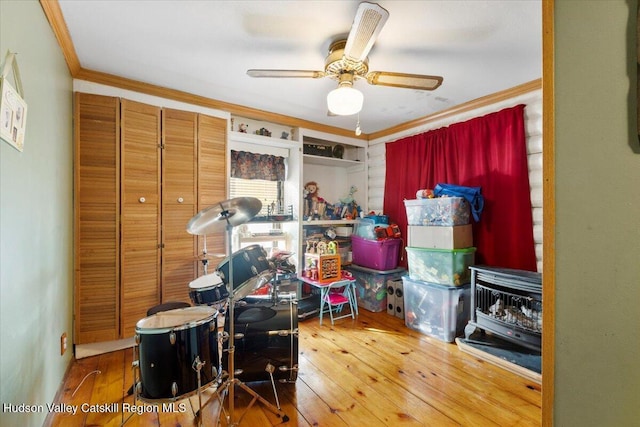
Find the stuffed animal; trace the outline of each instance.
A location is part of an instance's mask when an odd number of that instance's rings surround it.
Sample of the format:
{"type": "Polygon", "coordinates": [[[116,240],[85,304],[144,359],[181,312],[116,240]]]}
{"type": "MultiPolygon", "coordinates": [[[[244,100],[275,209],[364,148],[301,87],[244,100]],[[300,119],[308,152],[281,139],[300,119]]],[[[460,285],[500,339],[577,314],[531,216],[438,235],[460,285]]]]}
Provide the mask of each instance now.
{"type": "Polygon", "coordinates": [[[340,202],[345,205],[347,205],[354,202],[354,198],[353,197],[354,193],[358,191],[357,187],[351,185],[349,195],[345,197],[340,199],[340,202]]]}
{"type": "Polygon", "coordinates": [[[318,209],[318,202],[324,202],[324,200],[318,196],[318,191],[319,189],[317,183],[312,181],[306,183],[304,187],[305,203],[305,209],[304,216],[309,218],[313,217],[316,213],[318,209]]]}

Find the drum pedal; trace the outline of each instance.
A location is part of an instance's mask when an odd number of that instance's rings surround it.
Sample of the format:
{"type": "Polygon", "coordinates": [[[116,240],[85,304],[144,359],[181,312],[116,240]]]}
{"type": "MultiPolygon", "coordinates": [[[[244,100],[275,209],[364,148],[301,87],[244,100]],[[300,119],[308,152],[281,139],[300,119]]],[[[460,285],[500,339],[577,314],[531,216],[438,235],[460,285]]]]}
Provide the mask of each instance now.
{"type": "Polygon", "coordinates": [[[265,370],[269,375],[273,390],[276,402],[276,405],[278,409],[280,409],[280,405],[278,396],[273,376],[273,372],[275,371],[275,366],[270,363],[267,363],[265,370]]]}

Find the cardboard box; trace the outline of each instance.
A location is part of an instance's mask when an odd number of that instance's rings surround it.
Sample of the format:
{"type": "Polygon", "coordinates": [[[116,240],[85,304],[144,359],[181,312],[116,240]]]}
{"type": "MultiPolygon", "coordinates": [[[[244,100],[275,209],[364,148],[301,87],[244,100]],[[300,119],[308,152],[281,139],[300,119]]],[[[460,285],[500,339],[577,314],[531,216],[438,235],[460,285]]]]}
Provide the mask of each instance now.
{"type": "Polygon", "coordinates": [[[413,247],[428,248],[451,249],[458,249],[472,247],[473,245],[472,224],[456,226],[418,226],[408,225],[408,246],[413,247]]]}

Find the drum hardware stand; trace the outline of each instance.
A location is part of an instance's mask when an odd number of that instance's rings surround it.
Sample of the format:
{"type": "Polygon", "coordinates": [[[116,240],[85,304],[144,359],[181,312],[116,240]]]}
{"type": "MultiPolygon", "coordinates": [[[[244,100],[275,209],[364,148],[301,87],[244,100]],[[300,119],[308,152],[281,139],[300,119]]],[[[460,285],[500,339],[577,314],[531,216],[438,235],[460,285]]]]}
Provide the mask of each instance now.
{"type": "MultiPolygon", "coordinates": [[[[197,376],[197,383],[198,387],[197,391],[198,401],[198,412],[194,411],[197,418],[198,426],[202,427],[202,418],[201,414],[202,404],[201,381],[201,370],[205,363],[200,360],[199,355],[197,355],[193,362],[192,367],[196,372],[197,376]]],[[[190,404],[192,407],[193,412],[193,405],[191,405],[191,400],[189,399],[190,404]]]]}
{"type": "MultiPolygon", "coordinates": [[[[229,369],[228,376],[205,405],[215,396],[219,397],[221,411],[224,411],[224,396],[228,395],[229,403],[229,413],[225,412],[228,427],[237,425],[234,416],[234,392],[236,384],[254,397],[250,405],[246,408],[245,412],[258,400],[285,422],[290,419],[279,408],[274,406],[238,379],[235,376],[234,362],[235,358],[234,329],[235,319],[234,312],[235,300],[233,274],[232,227],[248,221],[260,211],[262,204],[257,198],[249,197],[242,197],[220,202],[205,209],[192,218],[187,225],[187,232],[192,234],[203,235],[215,230],[225,222],[227,233],[227,250],[229,257],[229,279],[227,286],[229,293],[229,310],[231,322],[229,326],[229,344],[228,357],[229,369]]],[[[237,422],[239,423],[244,413],[237,422]]]]}
{"type": "MultiPolygon", "coordinates": [[[[233,291],[233,266],[234,262],[231,244],[232,232],[232,226],[227,219],[227,245],[229,256],[229,279],[227,284],[229,293],[229,315],[230,319],[229,330],[228,371],[228,376],[220,386],[214,395],[205,403],[205,407],[211,400],[216,395],[220,396],[220,404],[221,412],[224,412],[228,426],[235,426],[239,424],[246,413],[253,405],[257,399],[268,409],[286,422],[290,419],[284,414],[279,405],[276,407],[265,399],[239,379],[235,377],[235,333],[234,328],[235,320],[234,313],[235,299],[233,291]],[[236,384],[254,398],[251,401],[237,421],[234,419],[235,409],[234,394],[236,384]],[[224,410],[224,396],[228,396],[228,412],[224,410]]],[[[224,209],[222,214],[228,215],[224,209]]]]}
{"type": "Polygon", "coordinates": [[[203,237],[203,250],[202,252],[203,256],[202,260],[203,270],[203,275],[207,276],[208,272],[208,268],[207,249],[207,237],[205,234],[203,237]]]}

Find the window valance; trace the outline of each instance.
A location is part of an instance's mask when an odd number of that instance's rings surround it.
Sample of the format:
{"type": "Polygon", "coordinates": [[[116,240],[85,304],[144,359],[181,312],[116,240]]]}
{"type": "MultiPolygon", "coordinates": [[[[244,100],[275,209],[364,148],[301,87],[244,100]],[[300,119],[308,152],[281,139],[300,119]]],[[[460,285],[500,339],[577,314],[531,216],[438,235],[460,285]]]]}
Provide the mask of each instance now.
{"type": "Polygon", "coordinates": [[[250,179],[259,179],[273,181],[284,181],[286,176],[286,169],[284,157],[265,154],[260,154],[242,151],[231,150],[231,177],[235,178],[250,179]]]}

